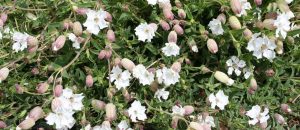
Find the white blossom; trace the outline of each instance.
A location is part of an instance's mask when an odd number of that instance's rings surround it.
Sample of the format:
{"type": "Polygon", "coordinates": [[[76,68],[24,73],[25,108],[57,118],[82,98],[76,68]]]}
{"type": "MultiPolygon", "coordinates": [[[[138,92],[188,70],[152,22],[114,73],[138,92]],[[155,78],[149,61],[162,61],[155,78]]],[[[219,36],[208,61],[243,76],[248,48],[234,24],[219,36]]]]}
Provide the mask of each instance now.
{"type": "Polygon", "coordinates": [[[261,107],[257,105],[256,105],[251,108],[252,109],[248,111],[247,110],[246,115],[253,119],[249,120],[249,124],[254,125],[257,123],[262,123],[267,122],[267,121],[269,118],[268,112],[269,112],[268,108],[265,108],[263,112],[261,114],[261,107]]]}
{"type": "Polygon", "coordinates": [[[141,64],[138,65],[133,68],[133,75],[134,77],[139,79],[139,82],[143,85],[150,85],[154,80],[154,74],[150,72],[141,64]]]}
{"type": "Polygon", "coordinates": [[[132,106],[128,109],[128,113],[130,117],[133,122],[137,122],[137,119],[143,121],[147,119],[147,117],[145,113],[146,109],[144,105],[143,107],[140,102],[140,101],[135,100],[131,105],[132,106]]]}
{"type": "Polygon", "coordinates": [[[20,51],[22,51],[27,48],[27,39],[29,36],[27,33],[15,32],[13,34],[13,39],[14,43],[12,47],[13,50],[17,52],[20,51]]]}
{"type": "Polygon", "coordinates": [[[60,130],[61,129],[65,130],[69,128],[70,129],[72,128],[76,121],[75,120],[73,117],[74,112],[72,111],[68,111],[70,112],[56,113],[52,113],[52,112],[48,114],[48,116],[44,119],[46,120],[48,125],[54,125],[55,123],[55,128],[60,130]]]}
{"type": "Polygon", "coordinates": [[[152,5],[156,5],[158,1],[156,0],[147,0],[148,4],[152,5]]]}
{"type": "Polygon", "coordinates": [[[211,116],[205,116],[205,117],[201,115],[200,114],[197,118],[197,122],[201,125],[207,124],[208,125],[211,127],[215,127],[214,118],[211,116]]]}
{"type": "Polygon", "coordinates": [[[195,45],[194,45],[190,48],[192,48],[192,51],[198,53],[198,47],[195,45]]]}
{"type": "Polygon", "coordinates": [[[247,79],[252,75],[252,73],[251,69],[247,67],[248,68],[244,68],[243,70],[244,78],[247,79]]]}
{"type": "Polygon", "coordinates": [[[179,82],[180,75],[179,74],[179,73],[171,69],[164,67],[162,69],[158,69],[156,72],[156,76],[158,81],[158,83],[163,83],[167,86],[173,85],[177,83],[178,82],[179,82]]]}
{"type": "Polygon", "coordinates": [[[241,15],[247,16],[247,14],[246,10],[250,10],[252,8],[250,3],[246,0],[240,0],[242,10],[241,11],[239,14],[236,15],[239,17],[243,16],[241,15]]]}
{"type": "Polygon", "coordinates": [[[175,56],[179,55],[180,51],[180,50],[179,46],[175,43],[173,42],[169,42],[171,43],[165,43],[165,47],[162,48],[162,52],[163,52],[165,56],[175,56]]]}
{"type": "Polygon", "coordinates": [[[185,112],[185,109],[180,105],[176,105],[172,107],[172,114],[175,115],[184,116],[185,112]]]}
{"type": "Polygon", "coordinates": [[[155,93],[154,97],[158,99],[160,102],[161,100],[162,99],[167,100],[169,95],[169,91],[166,91],[164,87],[163,89],[158,89],[155,93]]]}
{"type": "Polygon", "coordinates": [[[292,0],[285,0],[286,3],[289,4],[294,1],[292,0]]]}
{"type": "Polygon", "coordinates": [[[120,66],[114,66],[111,72],[110,77],[110,82],[114,82],[114,85],[115,83],[117,89],[120,90],[121,88],[125,88],[124,89],[128,86],[130,85],[131,74],[128,70],[122,71],[123,70],[118,67],[120,66]]]}
{"type": "Polygon", "coordinates": [[[232,76],[233,70],[238,77],[241,73],[241,69],[245,67],[246,65],[245,61],[241,60],[237,57],[235,56],[231,56],[231,58],[226,61],[226,64],[228,68],[228,72],[227,72],[230,76],[231,74],[232,76]]]}
{"type": "Polygon", "coordinates": [[[155,35],[156,29],[157,28],[155,28],[149,24],[145,23],[141,23],[140,25],[135,28],[135,33],[138,37],[138,40],[145,42],[145,41],[150,42],[151,42],[151,41],[155,35]]]}
{"type": "Polygon", "coordinates": [[[124,120],[122,120],[117,126],[118,130],[131,130],[131,127],[130,129],[128,123],[124,120]]]}
{"type": "Polygon", "coordinates": [[[224,31],[222,27],[222,24],[220,20],[218,19],[214,19],[210,21],[208,25],[209,27],[209,28],[214,35],[223,35],[224,31]]]}
{"type": "Polygon", "coordinates": [[[290,17],[287,13],[282,13],[278,15],[276,20],[274,21],[274,25],[276,28],[276,37],[278,37],[283,36],[281,37],[285,39],[287,35],[287,32],[290,31],[291,27],[290,26],[291,22],[289,21],[290,17]]]}
{"type": "Polygon", "coordinates": [[[211,104],[211,108],[214,109],[215,109],[216,105],[217,106],[221,109],[219,110],[224,110],[225,106],[229,103],[228,96],[226,96],[222,90],[219,90],[215,96],[213,93],[209,95],[209,96],[208,98],[211,104]]]}
{"type": "Polygon", "coordinates": [[[70,103],[70,107],[71,106],[73,110],[78,111],[82,110],[83,106],[84,107],[82,103],[82,98],[83,100],[84,96],[83,97],[81,92],[81,94],[74,94],[72,90],[68,88],[67,88],[63,90],[62,97],[65,97],[63,98],[69,99],[70,103]]]}
{"type": "Polygon", "coordinates": [[[82,41],[80,38],[75,36],[75,34],[71,33],[69,33],[68,36],[69,40],[71,40],[73,42],[72,47],[74,47],[76,49],[80,49],[80,44],[82,41]]]}
{"type": "Polygon", "coordinates": [[[93,34],[96,35],[98,34],[100,30],[105,28],[108,27],[109,23],[106,21],[105,20],[106,16],[107,18],[107,12],[102,10],[103,9],[98,10],[100,11],[88,10],[86,14],[87,16],[86,22],[82,25],[86,27],[87,27],[87,31],[88,31],[93,34]]]}

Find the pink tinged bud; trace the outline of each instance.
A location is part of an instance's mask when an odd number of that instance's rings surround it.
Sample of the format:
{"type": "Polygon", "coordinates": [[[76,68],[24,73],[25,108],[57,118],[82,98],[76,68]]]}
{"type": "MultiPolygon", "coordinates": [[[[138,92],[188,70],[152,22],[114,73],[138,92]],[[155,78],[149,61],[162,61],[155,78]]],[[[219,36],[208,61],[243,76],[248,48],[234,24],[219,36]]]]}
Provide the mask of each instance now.
{"type": "Polygon", "coordinates": [[[214,39],[208,39],[207,44],[208,50],[212,53],[214,54],[218,52],[218,46],[214,39]]]}
{"type": "Polygon", "coordinates": [[[285,120],[282,115],[276,113],[275,115],[274,113],[274,116],[278,124],[279,123],[281,125],[282,125],[286,124],[285,120]]]}
{"type": "Polygon", "coordinates": [[[234,80],[233,80],[226,75],[225,73],[218,71],[217,70],[214,74],[214,76],[217,80],[230,86],[234,83],[234,80]]]}
{"type": "Polygon", "coordinates": [[[153,23],[151,23],[148,25],[152,27],[150,28],[152,28],[156,31],[158,28],[157,24],[153,23]]]}
{"type": "Polygon", "coordinates": [[[173,25],[180,24],[180,21],[176,19],[174,21],[173,19],[170,23],[173,25]]]}
{"type": "Polygon", "coordinates": [[[251,31],[251,29],[250,31],[247,27],[243,32],[243,33],[245,37],[245,39],[250,40],[252,37],[253,33],[251,31]]]}
{"type": "Polygon", "coordinates": [[[102,126],[107,126],[105,128],[109,127],[110,129],[111,125],[109,121],[103,121],[102,124],[102,126]]]}
{"type": "Polygon", "coordinates": [[[250,89],[254,90],[255,91],[256,91],[258,87],[257,84],[256,80],[253,78],[251,78],[250,83],[250,89]]]}
{"type": "Polygon", "coordinates": [[[128,91],[126,90],[124,90],[122,94],[123,94],[124,97],[127,102],[131,101],[132,97],[128,91]]]}
{"type": "Polygon", "coordinates": [[[39,46],[35,46],[31,47],[28,47],[27,49],[29,53],[33,53],[37,51],[38,47],[39,46]]]}
{"type": "Polygon", "coordinates": [[[217,19],[220,20],[224,25],[226,22],[226,18],[225,14],[222,13],[218,15],[217,19]]]}
{"type": "Polygon", "coordinates": [[[39,83],[36,89],[38,93],[42,94],[46,92],[48,90],[49,86],[50,85],[46,82],[42,83],[39,83]]]}
{"type": "Polygon", "coordinates": [[[200,124],[196,122],[190,122],[189,127],[195,130],[204,130],[201,124],[200,124]]]}
{"type": "Polygon", "coordinates": [[[179,35],[183,35],[184,33],[184,31],[182,27],[178,24],[176,24],[173,28],[175,32],[179,35]]]}
{"type": "Polygon", "coordinates": [[[54,79],[53,75],[51,75],[48,79],[47,82],[50,83],[48,84],[53,83],[54,79]]]}
{"type": "Polygon", "coordinates": [[[255,4],[258,6],[262,4],[262,0],[254,0],[255,4]]]}
{"type": "Polygon", "coordinates": [[[182,4],[179,0],[175,0],[175,4],[177,8],[182,8],[182,4]]]}
{"type": "Polygon", "coordinates": [[[194,112],[194,108],[195,107],[191,106],[187,105],[189,106],[184,106],[185,113],[183,114],[188,115],[189,115],[194,112]]]}
{"type": "Polygon", "coordinates": [[[4,24],[7,20],[8,16],[6,13],[1,13],[0,19],[3,21],[4,24]]]}
{"type": "Polygon", "coordinates": [[[42,108],[38,106],[34,108],[29,112],[29,118],[31,118],[35,120],[36,121],[44,117],[45,114],[42,108]]]}
{"type": "Polygon", "coordinates": [[[35,120],[31,118],[28,118],[26,119],[20,123],[17,127],[19,127],[21,129],[26,129],[24,130],[32,128],[35,124],[35,120]]]}
{"type": "Polygon", "coordinates": [[[120,68],[121,64],[121,59],[118,57],[114,59],[114,66],[119,66],[120,68]]]}
{"type": "Polygon", "coordinates": [[[263,22],[259,21],[258,20],[255,24],[256,27],[260,29],[263,29],[264,27],[263,22]]]}
{"type": "Polygon", "coordinates": [[[242,10],[242,6],[240,0],[230,0],[230,3],[232,11],[236,14],[240,14],[242,10]]]}
{"type": "Polygon", "coordinates": [[[16,91],[18,94],[23,94],[24,90],[24,89],[21,85],[17,84],[15,85],[16,91]]]}
{"type": "Polygon", "coordinates": [[[93,85],[93,81],[94,83],[92,75],[87,75],[86,78],[86,86],[88,87],[92,87],[93,85]]]}
{"type": "Polygon", "coordinates": [[[130,71],[132,71],[135,66],[135,64],[130,60],[126,58],[123,58],[121,61],[121,65],[126,69],[130,71]]]}
{"type": "Polygon", "coordinates": [[[263,22],[263,27],[269,30],[275,30],[276,28],[274,25],[274,20],[272,19],[265,19],[263,22]]]}
{"type": "Polygon", "coordinates": [[[171,9],[167,8],[164,8],[163,11],[164,17],[169,20],[173,20],[174,18],[174,14],[173,14],[171,9]]]}
{"type": "Polygon", "coordinates": [[[170,26],[166,21],[162,20],[160,20],[160,24],[163,29],[163,30],[167,31],[170,30],[170,26]]]}
{"type": "Polygon", "coordinates": [[[277,46],[277,48],[275,49],[278,55],[279,54],[283,54],[283,48],[284,50],[283,46],[283,42],[281,40],[277,40],[276,44],[277,46]]]}
{"type": "Polygon", "coordinates": [[[61,96],[61,95],[63,91],[63,86],[59,84],[60,85],[56,85],[54,89],[54,96],[57,97],[61,96]]]}
{"type": "Polygon", "coordinates": [[[235,30],[241,29],[242,27],[240,22],[236,16],[232,16],[230,17],[229,18],[229,23],[231,28],[235,30]]]}
{"type": "Polygon", "coordinates": [[[9,73],[9,69],[7,67],[3,67],[5,68],[0,69],[0,83],[3,81],[8,77],[9,73]]]}
{"type": "Polygon", "coordinates": [[[4,24],[4,23],[0,18],[0,28],[3,28],[4,24]]]}
{"type": "Polygon", "coordinates": [[[266,76],[271,77],[273,77],[275,74],[274,70],[271,68],[269,70],[268,68],[265,72],[266,76]]]}
{"type": "Polygon", "coordinates": [[[249,94],[253,95],[255,92],[256,91],[250,88],[247,89],[249,90],[247,90],[249,94]]]}
{"type": "Polygon", "coordinates": [[[171,67],[172,71],[173,69],[174,71],[179,73],[181,70],[181,63],[179,62],[174,62],[171,67]]]}
{"type": "Polygon", "coordinates": [[[108,30],[107,33],[107,38],[109,42],[115,42],[115,34],[113,30],[108,30]]]}
{"type": "Polygon", "coordinates": [[[39,69],[37,68],[33,68],[31,71],[32,74],[34,75],[38,75],[39,73],[39,69]]]}
{"type": "Polygon", "coordinates": [[[60,107],[64,104],[59,100],[61,99],[58,98],[54,98],[51,103],[51,107],[52,111],[55,111],[60,107]]]}
{"type": "Polygon", "coordinates": [[[179,18],[184,19],[186,18],[186,14],[184,10],[183,9],[179,9],[178,12],[178,14],[179,18]]]}
{"type": "Polygon", "coordinates": [[[105,57],[107,60],[110,59],[112,54],[112,50],[110,49],[108,50],[106,50],[106,54],[105,57]]]}
{"type": "Polygon", "coordinates": [[[92,106],[95,110],[104,110],[104,109],[106,105],[106,103],[102,101],[93,99],[91,102],[92,106]]]}
{"type": "Polygon", "coordinates": [[[78,14],[81,15],[85,15],[87,13],[88,9],[84,8],[78,8],[74,11],[78,14]]]}
{"type": "Polygon", "coordinates": [[[174,116],[172,117],[171,126],[174,130],[175,129],[177,128],[179,119],[177,116],[174,116]]]}
{"type": "Polygon", "coordinates": [[[265,130],[266,129],[268,125],[267,122],[262,122],[264,123],[259,123],[258,126],[263,130],[265,130]]]}
{"type": "Polygon", "coordinates": [[[61,49],[64,45],[66,40],[66,37],[63,35],[62,35],[58,37],[55,42],[52,43],[52,49],[53,51],[57,51],[61,49]]]}
{"type": "Polygon", "coordinates": [[[106,12],[106,16],[105,20],[109,22],[112,22],[112,15],[108,12],[106,12]]]}
{"type": "Polygon", "coordinates": [[[0,128],[2,129],[7,127],[6,123],[4,121],[0,121],[0,128]]]}
{"type": "Polygon", "coordinates": [[[176,43],[177,41],[177,33],[175,31],[171,31],[168,36],[168,41],[169,43],[173,42],[176,43]]]}
{"type": "Polygon", "coordinates": [[[103,59],[104,59],[106,55],[106,51],[105,50],[101,50],[99,54],[98,55],[98,59],[102,60],[103,59]]]}
{"type": "Polygon", "coordinates": [[[286,113],[291,113],[292,111],[289,106],[290,105],[285,104],[281,104],[281,110],[286,113]]]}
{"type": "Polygon", "coordinates": [[[111,121],[115,120],[117,117],[116,110],[116,106],[114,104],[110,103],[105,106],[106,116],[106,120],[111,121]]]}
{"type": "Polygon", "coordinates": [[[81,23],[77,21],[75,23],[74,21],[73,27],[73,31],[76,36],[78,36],[82,35],[83,30],[82,27],[81,23]]]}

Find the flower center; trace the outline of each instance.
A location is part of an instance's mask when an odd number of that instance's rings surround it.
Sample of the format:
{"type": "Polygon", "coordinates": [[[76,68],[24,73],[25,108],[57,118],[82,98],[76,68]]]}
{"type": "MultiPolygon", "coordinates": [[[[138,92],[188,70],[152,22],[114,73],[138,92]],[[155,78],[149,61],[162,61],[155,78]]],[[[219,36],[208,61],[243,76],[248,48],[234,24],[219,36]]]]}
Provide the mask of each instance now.
{"type": "Polygon", "coordinates": [[[261,49],[262,51],[267,49],[268,48],[266,44],[263,44],[261,47],[261,49]]]}
{"type": "Polygon", "coordinates": [[[98,17],[97,17],[93,19],[95,20],[94,21],[97,23],[100,21],[98,17]]]}

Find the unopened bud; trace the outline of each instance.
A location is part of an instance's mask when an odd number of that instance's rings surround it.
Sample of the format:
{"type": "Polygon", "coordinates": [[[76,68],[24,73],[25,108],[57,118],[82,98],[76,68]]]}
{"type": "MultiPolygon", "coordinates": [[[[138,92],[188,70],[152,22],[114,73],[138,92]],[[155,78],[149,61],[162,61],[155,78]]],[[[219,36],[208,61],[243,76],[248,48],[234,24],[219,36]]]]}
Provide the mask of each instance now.
{"type": "Polygon", "coordinates": [[[222,13],[218,15],[217,19],[220,20],[224,25],[226,22],[226,17],[224,13],[222,13]]]}
{"type": "Polygon", "coordinates": [[[38,93],[42,94],[46,92],[48,90],[49,86],[50,85],[46,82],[42,83],[40,83],[38,84],[36,89],[38,93]]]}
{"type": "Polygon", "coordinates": [[[267,127],[268,126],[267,121],[266,122],[260,123],[258,123],[258,126],[263,130],[265,130],[267,127]]]}
{"type": "Polygon", "coordinates": [[[132,98],[130,94],[127,90],[124,90],[122,94],[123,94],[123,96],[128,103],[132,98]]]}
{"type": "Polygon", "coordinates": [[[16,91],[18,94],[23,94],[24,90],[24,89],[21,85],[17,84],[15,85],[16,91]]]}
{"type": "Polygon", "coordinates": [[[3,67],[5,68],[0,69],[0,83],[3,81],[8,77],[9,73],[9,69],[7,67],[3,67]]]}
{"type": "Polygon", "coordinates": [[[177,128],[179,119],[177,116],[174,116],[172,117],[171,126],[174,130],[175,129],[177,128]]]}
{"type": "Polygon", "coordinates": [[[83,35],[82,34],[83,31],[81,23],[77,21],[75,23],[74,21],[73,28],[73,33],[77,36],[83,35]]]}
{"type": "Polygon", "coordinates": [[[268,68],[265,72],[266,76],[271,77],[273,77],[275,74],[274,70],[271,68],[269,70],[268,68]]]}
{"type": "Polygon", "coordinates": [[[108,12],[106,12],[106,16],[105,20],[109,22],[112,22],[112,15],[108,12]]]}
{"type": "Polygon", "coordinates": [[[54,91],[54,96],[59,97],[60,97],[63,91],[63,86],[59,84],[55,86],[54,91]]]}
{"type": "Polygon", "coordinates": [[[33,75],[38,75],[39,73],[39,69],[35,67],[35,68],[32,69],[31,72],[33,75]]]}
{"type": "Polygon", "coordinates": [[[178,14],[179,18],[184,19],[186,18],[186,14],[184,10],[183,9],[179,9],[178,12],[178,14]]]}
{"type": "Polygon", "coordinates": [[[29,47],[33,47],[38,45],[38,39],[36,37],[30,36],[27,38],[27,46],[29,47]]]}
{"type": "Polygon", "coordinates": [[[277,46],[277,48],[275,49],[278,55],[279,54],[283,54],[283,42],[281,40],[277,40],[276,44],[277,46]]]}
{"type": "Polygon", "coordinates": [[[182,4],[179,0],[175,0],[175,4],[177,8],[182,8],[182,4]]]}
{"type": "Polygon", "coordinates": [[[218,52],[218,46],[214,39],[208,39],[207,42],[207,46],[209,51],[214,54],[218,52]]]}
{"type": "Polygon", "coordinates": [[[185,113],[185,115],[189,115],[194,112],[194,107],[189,105],[183,107],[185,111],[184,115],[185,113]]]}
{"type": "Polygon", "coordinates": [[[106,55],[106,51],[105,50],[101,50],[98,55],[98,59],[102,60],[103,59],[104,59],[106,55]]]}
{"type": "Polygon", "coordinates": [[[93,85],[93,81],[94,83],[92,75],[87,75],[86,78],[86,86],[88,87],[92,87],[93,85]]]}
{"type": "Polygon", "coordinates": [[[251,29],[250,31],[247,27],[243,32],[243,33],[245,37],[245,39],[250,40],[252,37],[253,33],[251,31],[251,29]]]}
{"type": "Polygon", "coordinates": [[[170,22],[172,26],[173,25],[179,24],[180,26],[180,21],[176,19],[175,19],[170,22]]]}
{"type": "Polygon", "coordinates": [[[236,14],[240,14],[242,10],[242,5],[240,1],[241,0],[230,0],[230,3],[232,11],[236,14]]]}
{"type": "Polygon", "coordinates": [[[281,125],[282,125],[286,124],[285,120],[282,115],[281,115],[277,113],[275,113],[274,116],[277,122],[281,125]]]}
{"type": "Polygon", "coordinates": [[[219,81],[228,85],[229,86],[231,86],[234,82],[234,80],[233,80],[226,75],[225,73],[218,71],[216,71],[214,75],[215,78],[219,81]]]}
{"type": "Polygon", "coordinates": [[[167,31],[170,30],[170,26],[166,21],[162,20],[160,20],[160,24],[163,29],[163,30],[167,31]]]}
{"type": "Polygon", "coordinates": [[[56,79],[55,83],[58,84],[62,84],[62,77],[60,77],[56,79]]]}
{"type": "Polygon", "coordinates": [[[169,43],[173,42],[176,43],[177,41],[177,33],[175,31],[171,31],[168,36],[168,41],[169,43]]]}
{"type": "Polygon", "coordinates": [[[157,81],[153,81],[155,82],[152,82],[150,86],[150,90],[153,92],[156,92],[158,89],[159,85],[157,81]]]}
{"type": "Polygon", "coordinates": [[[262,4],[262,0],[254,0],[255,4],[258,6],[262,4]]]}
{"type": "Polygon", "coordinates": [[[165,18],[169,20],[173,20],[174,19],[174,15],[171,10],[172,9],[165,8],[164,10],[163,8],[163,13],[165,18]]]}
{"type": "Polygon", "coordinates": [[[256,91],[250,88],[247,89],[249,90],[247,90],[249,94],[253,95],[255,92],[256,91]]]}
{"type": "Polygon", "coordinates": [[[179,73],[181,70],[181,63],[179,62],[174,62],[171,67],[172,70],[179,73]]]}
{"type": "Polygon", "coordinates": [[[250,83],[250,88],[255,91],[256,91],[258,87],[257,84],[256,80],[253,78],[251,78],[250,83]]]}
{"type": "Polygon", "coordinates": [[[205,130],[201,127],[203,126],[197,122],[190,122],[189,127],[193,129],[194,130],[205,130]]]}
{"type": "Polygon", "coordinates": [[[2,129],[7,127],[6,123],[4,121],[0,121],[0,128],[2,129]]]}
{"type": "Polygon", "coordinates": [[[38,106],[36,107],[34,107],[29,113],[28,117],[34,119],[36,121],[44,117],[45,114],[42,108],[38,106]]]}
{"type": "Polygon", "coordinates": [[[264,27],[263,22],[259,21],[258,20],[255,24],[256,27],[260,29],[263,29],[264,27]]]}
{"type": "Polygon", "coordinates": [[[67,30],[68,29],[73,27],[73,23],[68,19],[65,19],[63,22],[63,28],[67,30]],[[72,23],[72,27],[71,24],[70,23],[72,23]]]}
{"type": "Polygon", "coordinates": [[[230,17],[229,18],[229,23],[231,28],[235,30],[240,29],[242,28],[240,27],[242,27],[240,22],[236,16],[232,16],[230,17]]]}
{"type": "Polygon", "coordinates": [[[292,111],[289,106],[288,104],[281,104],[281,110],[286,113],[291,113],[292,111]]]}
{"type": "Polygon", "coordinates": [[[265,28],[269,30],[273,30],[277,28],[274,26],[274,20],[272,19],[265,19],[263,22],[264,29],[265,28]]]}
{"type": "Polygon", "coordinates": [[[212,72],[210,69],[205,66],[201,67],[201,73],[204,74],[211,72],[212,72]]]}
{"type": "Polygon", "coordinates": [[[116,106],[114,104],[110,103],[108,105],[107,103],[105,107],[106,115],[106,120],[112,121],[116,119],[117,117],[116,110],[116,106]]]}
{"type": "Polygon", "coordinates": [[[105,57],[107,60],[111,58],[112,52],[111,48],[110,50],[109,48],[107,51],[106,49],[106,53],[105,57]]]}
{"type": "Polygon", "coordinates": [[[184,33],[184,31],[182,27],[178,24],[176,24],[173,28],[175,32],[179,35],[183,35],[184,33]]]}
{"type": "Polygon", "coordinates": [[[74,11],[78,14],[81,15],[85,15],[87,13],[88,9],[84,8],[78,8],[74,11]]]}
{"type": "Polygon", "coordinates": [[[293,37],[292,36],[288,36],[287,39],[288,43],[293,44],[295,43],[295,41],[293,37]]]}
{"type": "Polygon", "coordinates": [[[53,83],[54,78],[52,74],[48,79],[47,81],[49,84],[53,83]]]}
{"type": "Polygon", "coordinates": [[[53,51],[57,51],[63,47],[65,43],[66,39],[67,38],[63,35],[62,35],[58,37],[55,42],[52,43],[52,49],[53,51]]]}
{"type": "Polygon", "coordinates": [[[114,64],[112,65],[117,66],[121,67],[121,59],[118,57],[114,59],[114,64]]]}
{"type": "Polygon", "coordinates": [[[109,42],[115,42],[115,35],[114,31],[110,29],[110,30],[107,31],[107,38],[109,42]]]}
{"type": "Polygon", "coordinates": [[[5,13],[1,13],[0,18],[3,22],[4,23],[7,21],[8,15],[5,13]]]}
{"type": "Polygon", "coordinates": [[[104,109],[106,105],[106,103],[102,101],[94,99],[91,101],[92,107],[96,110],[104,110],[104,109]]]}
{"type": "Polygon", "coordinates": [[[135,64],[130,60],[126,58],[123,58],[121,61],[121,65],[126,69],[130,71],[132,71],[135,66],[135,64]]]}
{"type": "Polygon", "coordinates": [[[35,124],[35,120],[31,118],[28,118],[26,119],[20,123],[17,127],[20,129],[24,129],[24,130],[32,128],[35,124]]]}

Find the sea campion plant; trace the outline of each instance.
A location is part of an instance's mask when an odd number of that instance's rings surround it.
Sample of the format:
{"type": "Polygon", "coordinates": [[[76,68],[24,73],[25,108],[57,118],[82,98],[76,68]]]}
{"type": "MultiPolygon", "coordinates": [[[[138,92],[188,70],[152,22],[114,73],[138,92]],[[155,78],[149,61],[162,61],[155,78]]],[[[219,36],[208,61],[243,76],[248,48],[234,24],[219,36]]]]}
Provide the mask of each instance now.
{"type": "Polygon", "coordinates": [[[0,129],[52,129],[65,130],[70,129],[93,130],[166,130],[171,129],[186,130],[235,129],[286,129],[295,130],[300,128],[300,50],[299,37],[300,1],[296,0],[93,0],[53,0],[39,1],[17,0],[1,0],[0,5],[0,124],[0,129]]]}

